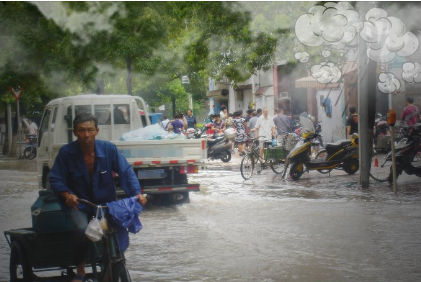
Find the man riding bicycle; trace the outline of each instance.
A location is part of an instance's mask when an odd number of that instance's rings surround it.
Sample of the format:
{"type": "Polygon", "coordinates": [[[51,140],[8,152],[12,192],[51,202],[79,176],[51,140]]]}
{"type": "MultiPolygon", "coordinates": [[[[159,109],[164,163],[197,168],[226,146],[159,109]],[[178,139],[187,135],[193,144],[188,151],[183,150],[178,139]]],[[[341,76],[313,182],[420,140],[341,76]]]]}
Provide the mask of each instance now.
{"type": "Polygon", "coordinates": [[[75,256],[74,261],[77,267],[77,273],[73,282],[85,282],[85,259],[88,248],[88,240],[85,233],[92,210],[84,204],[79,203],[79,199],[85,199],[98,205],[102,205],[116,200],[116,191],[113,172],[118,174],[121,186],[128,196],[137,196],[141,205],[146,205],[146,199],[141,193],[139,182],[133,170],[123,155],[119,153],[115,145],[109,141],[95,140],[99,131],[97,118],[89,113],[82,113],[77,115],[73,121],[73,133],[78,139],[61,147],[56,158],[50,174],[50,182],[51,188],[60,201],[61,208],[65,211],[75,228],[74,246],[75,256]]]}

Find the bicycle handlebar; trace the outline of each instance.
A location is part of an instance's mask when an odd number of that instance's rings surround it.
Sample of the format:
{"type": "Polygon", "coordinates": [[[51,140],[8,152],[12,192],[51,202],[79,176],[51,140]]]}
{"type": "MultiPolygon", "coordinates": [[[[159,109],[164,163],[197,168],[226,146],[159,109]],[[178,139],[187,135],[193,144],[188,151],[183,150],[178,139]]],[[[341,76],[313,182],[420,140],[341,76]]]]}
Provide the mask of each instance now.
{"type": "Polygon", "coordinates": [[[81,203],[85,204],[91,207],[96,208],[100,207],[104,209],[108,209],[108,207],[106,206],[97,205],[87,200],[82,199],[78,199],[78,202],[81,203]]]}

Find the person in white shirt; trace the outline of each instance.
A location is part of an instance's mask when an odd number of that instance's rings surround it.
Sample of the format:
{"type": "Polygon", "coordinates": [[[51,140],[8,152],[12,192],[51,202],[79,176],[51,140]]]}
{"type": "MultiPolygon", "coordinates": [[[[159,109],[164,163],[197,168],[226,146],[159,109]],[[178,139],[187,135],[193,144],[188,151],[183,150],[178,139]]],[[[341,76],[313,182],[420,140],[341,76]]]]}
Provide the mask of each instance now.
{"type": "Polygon", "coordinates": [[[28,135],[35,135],[36,137],[38,129],[38,128],[36,124],[36,123],[29,119],[28,120],[29,125],[28,130],[28,135]]]}
{"type": "Polygon", "coordinates": [[[162,122],[161,122],[164,129],[167,130],[167,126],[169,122],[169,118],[168,120],[167,116],[163,116],[163,118],[162,122]]]}
{"type": "Polygon", "coordinates": [[[262,114],[257,120],[255,127],[255,137],[258,141],[259,140],[260,151],[260,155],[263,159],[264,149],[264,142],[270,140],[271,140],[276,137],[276,129],[275,125],[273,121],[273,118],[268,116],[268,110],[265,106],[265,108],[263,108],[262,114]],[[260,140],[259,138],[260,135],[260,140]]]}

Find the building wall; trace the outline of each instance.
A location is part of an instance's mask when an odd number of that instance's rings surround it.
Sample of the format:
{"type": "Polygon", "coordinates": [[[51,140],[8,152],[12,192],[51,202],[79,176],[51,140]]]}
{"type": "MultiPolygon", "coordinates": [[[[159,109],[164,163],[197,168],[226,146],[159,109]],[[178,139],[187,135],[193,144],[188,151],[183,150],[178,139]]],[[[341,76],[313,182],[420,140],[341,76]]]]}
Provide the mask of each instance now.
{"type": "Polygon", "coordinates": [[[318,119],[321,123],[323,139],[324,143],[328,143],[337,141],[346,138],[346,128],[345,130],[347,111],[343,117],[342,115],[345,105],[343,92],[341,96],[340,93],[341,93],[340,89],[334,89],[330,91],[329,99],[331,99],[332,111],[332,117],[328,117],[324,109],[321,105],[321,97],[326,98],[330,90],[321,90],[317,91],[317,95],[318,119]],[[339,100],[336,106],[335,105],[338,99],[339,96],[339,100]]]}

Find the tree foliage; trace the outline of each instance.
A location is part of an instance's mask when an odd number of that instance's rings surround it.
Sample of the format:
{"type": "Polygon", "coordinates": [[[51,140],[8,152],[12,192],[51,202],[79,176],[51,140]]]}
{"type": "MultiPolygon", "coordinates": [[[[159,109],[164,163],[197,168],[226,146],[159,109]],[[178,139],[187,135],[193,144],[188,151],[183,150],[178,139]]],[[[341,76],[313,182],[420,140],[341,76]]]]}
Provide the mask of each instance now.
{"type": "Polygon", "coordinates": [[[268,68],[280,59],[290,60],[296,44],[293,39],[293,25],[295,16],[306,11],[311,3],[303,2],[222,2],[175,2],[169,1],[147,2],[3,2],[0,6],[1,49],[0,62],[0,99],[4,102],[10,102],[11,96],[6,89],[8,85],[26,83],[25,92],[31,95],[22,96],[24,109],[39,109],[51,98],[83,92],[116,93],[126,93],[143,96],[151,106],[166,104],[175,96],[180,104],[180,110],[184,111],[187,94],[192,92],[194,101],[200,106],[206,98],[207,87],[209,76],[217,80],[224,78],[235,83],[246,80],[258,70],[268,68]],[[180,78],[186,74],[191,83],[182,87],[180,78]]]}

